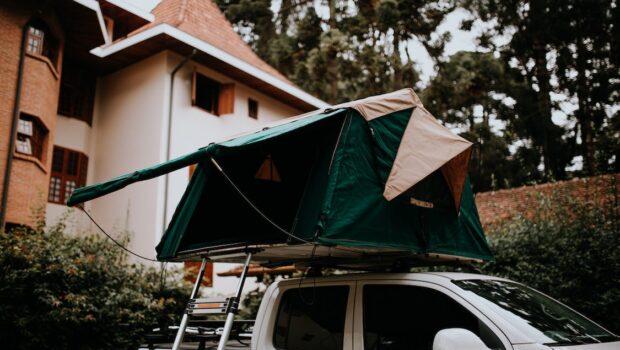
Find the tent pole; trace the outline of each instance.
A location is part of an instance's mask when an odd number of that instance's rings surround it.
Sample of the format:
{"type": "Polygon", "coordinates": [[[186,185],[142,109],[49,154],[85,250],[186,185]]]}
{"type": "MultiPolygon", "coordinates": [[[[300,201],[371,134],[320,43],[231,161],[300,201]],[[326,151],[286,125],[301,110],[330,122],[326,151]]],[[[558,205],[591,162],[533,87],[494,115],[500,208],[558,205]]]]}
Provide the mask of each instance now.
{"type": "Polygon", "coordinates": [[[239,303],[240,299],[250,262],[251,262],[252,252],[248,251],[245,263],[237,288],[236,296],[229,301],[227,311],[227,316],[224,328],[218,346],[218,350],[225,350],[226,343],[227,343],[231,332],[235,316],[238,310],[239,303]]]}
{"type": "MultiPolygon", "coordinates": [[[[183,316],[173,344],[172,350],[179,350],[186,330],[189,316],[186,311],[183,316]]],[[[207,263],[207,258],[203,257],[201,265],[192,291],[190,296],[190,300],[196,298],[200,286],[204,275],[207,263]]]]}

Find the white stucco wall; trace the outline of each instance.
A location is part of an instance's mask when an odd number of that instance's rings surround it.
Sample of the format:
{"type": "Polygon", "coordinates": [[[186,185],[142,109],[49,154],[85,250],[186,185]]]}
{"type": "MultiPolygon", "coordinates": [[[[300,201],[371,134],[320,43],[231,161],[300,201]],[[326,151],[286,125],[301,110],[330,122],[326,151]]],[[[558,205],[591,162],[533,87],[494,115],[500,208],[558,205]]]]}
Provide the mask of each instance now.
{"type": "MultiPolygon", "coordinates": [[[[92,174],[92,183],[96,183],[146,167],[156,164],[163,161],[163,149],[162,130],[164,126],[164,112],[166,108],[167,72],[167,57],[165,53],[160,53],[102,78],[98,81],[91,147],[92,151],[88,174],[92,174]]],[[[155,257],[155,247],[162,229],[161,220],[156,220],[162,204],[163,183],[162,179],[154,179],[150,181],[141,182],[91,202],[93,215],[102,227],[112,234],[128,231],[131,235],[131,242],[129,248],[140,254],[151,258],[155,257]]]]}

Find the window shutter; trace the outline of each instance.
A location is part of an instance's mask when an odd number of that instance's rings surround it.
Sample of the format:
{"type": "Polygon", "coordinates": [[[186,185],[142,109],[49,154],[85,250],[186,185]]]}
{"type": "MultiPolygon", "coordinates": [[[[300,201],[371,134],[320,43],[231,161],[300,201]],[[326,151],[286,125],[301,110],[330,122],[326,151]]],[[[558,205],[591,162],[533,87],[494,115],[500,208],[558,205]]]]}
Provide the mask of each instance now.
{"type": "Polygon", "coordinates": [[[194,68],[194,70],[192,76],[192,84],[191,99],[191,103],[193,106],[196,105],[197,89],[197,76],[198,74],[194,68]]]}
{"type": "Polygon", "coordinates": [[[234,113],[235,92],[234,89],[235,88],[234,84],[230,83],[231,84],[222,84],[220,88],[219,100],[218,103],[218,115],[229,114],[234,113]]]}
{"type": "Polygon", "coordinates": [[[82,187],[85,186],[86,182],[87,173],[88,165],[88,157],[80,152],[80,159],[79,178],[78,187],[82,187]]]}

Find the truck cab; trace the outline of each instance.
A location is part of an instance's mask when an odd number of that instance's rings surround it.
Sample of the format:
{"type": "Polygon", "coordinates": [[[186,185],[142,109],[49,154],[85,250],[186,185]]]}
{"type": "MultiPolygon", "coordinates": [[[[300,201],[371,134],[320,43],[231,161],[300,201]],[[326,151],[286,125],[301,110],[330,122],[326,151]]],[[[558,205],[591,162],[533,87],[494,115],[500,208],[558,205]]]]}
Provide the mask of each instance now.
{"type": "Polygon", "coordinates": [[[571,309],[535,290],[510,280],[476,274],[431,272],[427,273],[391,273],[369,274],[361,273],[327,277],[282,280],[272,284],[267,290],[258,312],[252,335],[251,349],[393,350],[408,349],[436,350],[455,349],[471,350],[546,349],[620,349],[620,341],[616,336],[571,309]]]}

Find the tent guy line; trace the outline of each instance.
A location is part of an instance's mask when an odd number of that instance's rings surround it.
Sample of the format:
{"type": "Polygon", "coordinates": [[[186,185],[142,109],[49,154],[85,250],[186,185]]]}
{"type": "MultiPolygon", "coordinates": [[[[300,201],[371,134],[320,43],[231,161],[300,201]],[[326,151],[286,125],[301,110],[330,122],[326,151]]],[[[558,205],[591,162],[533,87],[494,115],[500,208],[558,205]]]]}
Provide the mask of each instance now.
{"type": "Polygon", "coordinates": [[[109,239],[119,247],[130,254],[144,260],[153,262],[157,262],[159,263],[160,261],[153,259],[148,258],[132,251],[121,244],[117,241],[102,228],[94,219],[86,209],[82,210],[86,215],[99,230],[109,239]]]}

